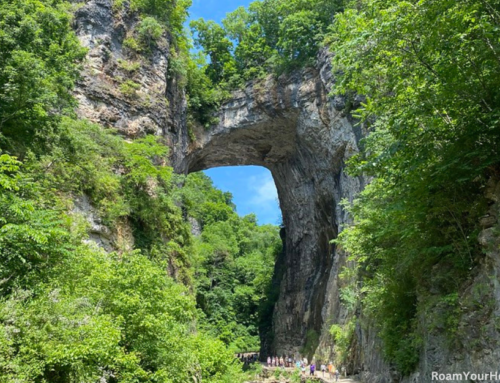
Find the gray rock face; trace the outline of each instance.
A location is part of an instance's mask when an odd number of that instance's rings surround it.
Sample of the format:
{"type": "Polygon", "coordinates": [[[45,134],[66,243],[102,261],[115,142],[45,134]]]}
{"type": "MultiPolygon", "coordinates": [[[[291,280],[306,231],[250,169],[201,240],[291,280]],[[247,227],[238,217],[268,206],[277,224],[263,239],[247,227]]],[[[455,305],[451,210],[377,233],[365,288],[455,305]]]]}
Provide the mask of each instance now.
{"type": "Polygon", "coordinates": [[[344,169],[345,160],[358,151],[358,140],[361,135],[360,128],[354,128],[351,120],[343,111],[344,103],[341,98],[328,96],[332,83],[330,57],[324,52],[319,61],[319,66],[276,79],[270,77],[266,81],[249,83],[245,89],[234,93],[233,98],[222,106],[219,116],[219,124],[207,130],[198,129],[195,144],[174,153],[174,166],[177,171],[187,173],[220,166],[237,165],[259,165],[270,169],[277,186],[286,234],[285,270],[280,289],[280,297],[276,305],[273,325],[274,333],[273,351],[280,353],[298,353],[308,337],[315,337],[313,349],[317,346],[318,338],[334,307],[338,307],[337,272],[344,258],[329,241],[337,237],[342,224],[349,219],[339,203],[345,198],[350,200],[363,188],[362,180],[346,176],[344,169]]]}
{"type": "MultiPolygon", "coordinates": [[[[145,59],[124,46],[125,38],[133,37],[139,18],[126,9],[113,10],[112,0],[88,0],[76,11],[74,25],[81,42],[90,49],[81,80],[76,92],[80,104],[78,114],[130,137],[151,133],[163,136],[171,151],[171,161],[177,173],[189,173],[219,166],[238,165],[259,165],[270,169],[276,183],[283,215],[285,251],[279,262],[279,298],[275,307],[273,323],[273,343],[266,343],[267,351],[278,353],[298,353],[305,345],[313,353],[319,343],[321,350],[333,350],[328,330],[333,323],[346,323],[351,315],[342,305],[339,296],[339,271],[346,263],[346,255],[330,243],[350,219],[340,203],[344,198],[350,201],[364,188],[365,180],[348,176],[345,172],[345,161],[358,151],[358,143],[364,132],[344,110],[346,103],[342,96],[329,96],[334,80],[331,73],[329,53],[321,52],[317,67],[308,69],[275,79],[250,83],[221,107],[218,124],[206,130],[202,128],[195,128],[196,142],[190,142],[186,120],[186,99],[174,76],[169,76],[169,39],[166,35],[145,59]],[[123,84],[128,80],[138,84],[138,89],[128,93],[123,91],[123,84]],[[138,69],[128,70],[124,64],[139,63],[138,69]]],[[[461,343],[452,347],[437,332],[427,333],[418,372],[403,382],[430,383],[433,370],[444,373],[460,371],[487,372],[496,366],[500,357],[500,282],[499,224],[500,208],[500,184],[493,181],[487,193],[491,201],[491,208],[481,221],[483,229],[478,238],[485,251],[485,256],[470,286],[463,291],[461,298],[469,307],[461,322],[461,343]]],[[[381,357],[379,341],[373,328],[357,326],[350,369],[367,382],[378,383],[398,381],[381,357]]],[[[105,248],[111,246],[110,235],[95,216],[92,207],[83,200],[75,202],[75,210],[87,218],[97,242],[105,248]]],[[[194,234],[200,232],[193,225],[194,234]]]]}
{"type": "Polygon", "coordinates": [[[127,47],[126,40],[138,40],[136,29],[140,21],[136,13],[129,11],[127,2],[120,8],[113,8],[113,0],[89,0],[79,7],[74,16],[74,28],[82,45],[89,49],[81,80],[75,93],[80,105],[77,111],[80,116],[106,127],[113,127],[126,136],[135,137],[147,134],[163,135],[167,138],[169,146],[174,146],[182,136],[178,130],[185,122],[186,101],[182,90],[178,89],[175,76],[169,76],[168,71],[170,50],[169,37],[166,33],[149,51],[138,54],[132,49],[127,47]]]}

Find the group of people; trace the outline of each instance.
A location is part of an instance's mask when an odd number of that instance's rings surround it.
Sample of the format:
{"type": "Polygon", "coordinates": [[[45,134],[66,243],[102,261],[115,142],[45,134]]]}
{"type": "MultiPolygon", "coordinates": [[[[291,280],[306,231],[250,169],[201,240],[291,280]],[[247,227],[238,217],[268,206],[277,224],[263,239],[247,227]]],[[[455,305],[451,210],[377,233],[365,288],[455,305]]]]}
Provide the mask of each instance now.
{"type": "MultiPolygon", "coordinates": [[[[293,358],[289,356],[280,356],[282,357],[274,356],[267,356],[267,367],[281,367],[288,368],[295,367],[301,371],[305,376],[307,367],[309,367],[309,372],[311,376],[315,376],[317,370],[317,366],[314,360],[309,365],[307,358],[299,359],[293,358]]],[[[328,364],[322,363],[318,372],[322,373],[323,378],[328,373],[329,378],[338,381],[340,374],[339,370],[335,367],[331,361],[328,364]]],[[[345,370],[342,368],[343,372],[345,370]]]]}
{"type": "Polygon", "coordinates": [[[246,366],[247,366],[258,361],[259,355],[258,353],[253,353],[249,354],[237,354],[237,358],[246,366]]]}
{"type": "Polygon", "coordinates": [[[268,355],[267,362],[268,367],[293,367],[294,364],[294,360],[289,356],[282,356],[280,357],[276,356],[270,357],[268,355]]]}

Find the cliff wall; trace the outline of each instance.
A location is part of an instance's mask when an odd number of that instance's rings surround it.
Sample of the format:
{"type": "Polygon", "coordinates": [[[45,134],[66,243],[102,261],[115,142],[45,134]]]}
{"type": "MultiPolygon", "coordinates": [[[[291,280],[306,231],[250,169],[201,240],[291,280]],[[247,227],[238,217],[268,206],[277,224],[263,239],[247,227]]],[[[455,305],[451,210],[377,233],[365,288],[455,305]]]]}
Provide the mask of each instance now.
{"type": "MultiPolygon", "coordinates": [[[[364,188],[365,180],[348,176],[345,172],[345,161],[358,151],[359,140],[365,133],[349,114],[344,97],[329,95],[335,80],[331,73],[330,55],[324,50],[319,57],[317,66],[277,78],[251,82],[222,105],[217,115],[219,122],[208,129],[194,127],[195,141],[190,141],[186,120],[186,99],[175,75],[170,74],[170,38],[166,33],[157,45],[146,55],[139,55],[123,43],[132,36],[140,19],[126,8],[115,9],[111,0],[91,0],[82,4],[75,13],[75,29],[82,43],[89,51],[77,92],[80,116],[111,128],[130,138],[150,133],[162,136],[171,151],[171,161],[177,173],[189,173],[220,166],[239,165],[259,165],[270,169],[277,187],[283,216],[285,251],[280,260],[279,297],[274,310],[271,342],[264,342],[265,352],[307,354],[322,352],[325,357],[331,356],[335,349],[328,331],[333,323],[347,323],[355,313],[349,312],[341,302],[339,272],[346,263],[346,255],[331,244],[350,218],[340,203],[344,198],[350,201],[364,188]],[[126,85],[128,80],[136,84],[132,89],[126,85]]],[[[484,221],[484,229],[479,238],[485,250],[485,257],[470,285],[464,287],[462,298],[468,309],[463,321],[460,345],[451,345],[439,335],[439,329],[429,330],[424,343],[419,371],[403,381],[412,382],[430,382],[431,371],[448,372],[467,370],[482,372],[496,368],[500,352],[499,344],[500,288],[498,277],[500,269],[498,209],[500,205],[499,183],[492,183],[489,193],[492,208],[484,221]]],[[[383,360],[374,327],[357,325],[348,368],[367,382],[388,382],[401,380],[383,360]]]]}

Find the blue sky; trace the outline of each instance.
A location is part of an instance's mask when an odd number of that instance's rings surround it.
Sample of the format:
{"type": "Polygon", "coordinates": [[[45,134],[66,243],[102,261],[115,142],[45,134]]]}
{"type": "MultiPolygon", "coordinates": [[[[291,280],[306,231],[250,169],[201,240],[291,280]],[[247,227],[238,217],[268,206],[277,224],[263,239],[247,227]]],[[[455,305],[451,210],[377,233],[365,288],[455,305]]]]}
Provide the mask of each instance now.
{"type": "MultiPolygon", "coordinates": [[[[277,198],[277,193],[273,179],[270,172],[265,168],[253,166],[242,166],[238,167],[224,167],[212,169],[204,172],[211,177],[216,187],[224,191],[230,191],[233,195],[233,201],[237,207],[237,212],[241,215],[245,215],[251,213],[256,213],[259,224],[279,224],[281,215],[277,198]]],[[[190,15],[190,19],[197,19],[201,17],[207,20],[213,20],[219,22],[224,18],[226,14],[234,10],[240,6],[247,6],[253,0],[193,0],[193,4],[189,11],[190,15]]]]}
{"type": "Polygon", "coordinates": [[[256,213],[259,224],[281,224],[281,214],[278,203],[276,188],[271,174],[267,169],[256,166],[240,166],[238,167],[225,167],[210,169],[204,172],[211,177],[216,187],[222,190],[231,192],[233,195],[233,201],[237,208],[237,212],[241,215],[256,213]]]}
{"type": "Polygon", "coordinates": [[[213,20],[219,22],[223,19],[226,14],[232,11],[241,6],[247,6],[253,1],[249,0],[192,0],[192,6],[189,11],[191,19],[197,19],[201,17],[207,20],[213,20]]]}

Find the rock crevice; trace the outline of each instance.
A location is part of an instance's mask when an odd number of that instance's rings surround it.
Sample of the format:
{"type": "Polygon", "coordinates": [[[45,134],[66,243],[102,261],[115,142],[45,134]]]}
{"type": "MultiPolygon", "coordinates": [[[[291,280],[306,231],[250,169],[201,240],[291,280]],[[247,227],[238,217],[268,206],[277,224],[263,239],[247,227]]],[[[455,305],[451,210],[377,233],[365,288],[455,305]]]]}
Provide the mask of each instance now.
{"type": "MultiPolygon", "coordinates": [[[[346,262],[346,255],[331,243],[350,219],[340,202],[344,199],[351,201],[364,187],[366,179],[348,176],[345,171],[345,161],[358,151],[359,140],[365,133],[346,111],[345,97],[330,94],[334,81],[330,64],[331,56],[325,49],[320,53],[316,67],[275,78],[251,82],[220,107],[217,124],[207,129],[195,129],[196,141],[190,142],[186,120],[186,98],[175,77],[169,76],[170,51],[168,34],[146,57],[140,57],[124,45],[126,37],[133,37],[139,18],[127,9],[115,10],[111,0],[88,0],[76,11],[74,25],[82,44],[90,49],[76,94],[79,101],[78,115],[107,127],[115,128],[122,134],[131,138],[150,133],[162,136],[170,149],[172,164],[177,172],[185,174],[219,166],[242,165],[259,165],[270,169],[277,187],[283,216],[282,236],[285,250],[278,259],[274,284],[280,293],[275,306],[272,326],[273,340],[263,339],[264,351],[282,354],[312,352],[318,347],[331,350],[331,339],[327,330],[334,323],[346,323],[351,315],[341,303],[339,273],[346,262]],[[125,92],[123,85],[128,79],[138,85],[132,92],[125,92]],[[140,64],[132,73],[123,66],[124,62],[140,64]]],[[[498,252],[499,181],[490,186],[491,209],[481,222],[484,228],[479,239],[486,255],[473,281],[472,286],[484,286],[487,292],[484,298],[492,311],[469,310],[461,325],[465,335],[461,341],[464,348],[449,350],[438,334],[429,333],[424,345],[418,372],[407,378],[408,382],[429,382],[431,371],[450,372],[469,370],[478,372],[489,371],[499,358],[498,338],[500,297],[500,256],[498,252]],[[470,348],[466,345],[483,338],[475,334],[467,335],[468,325],[482,328],[484,340],[470,348]]],[[[357,326],[350,369],[371,383],[399,380],[382,358],[376,333],[373,328],[357,326]]],[[[82,203],[74,208],[86,214],[95,232],[96,239],[105,248],[110,241],[93,218],[91,208],[82,203]]],[[[471,288],[463,292],[461,300],[474,302],[477,289],[471,288]]]]}

